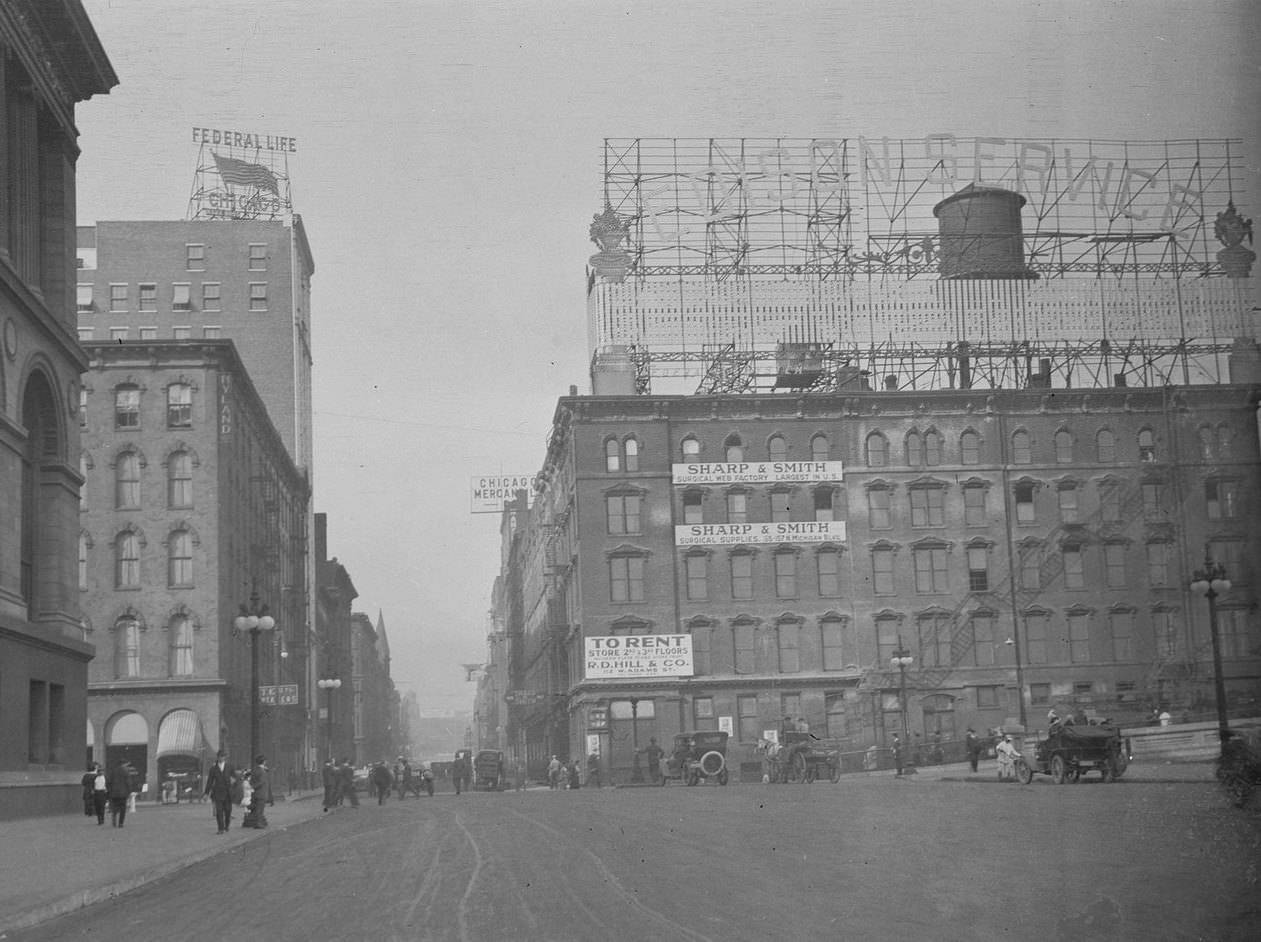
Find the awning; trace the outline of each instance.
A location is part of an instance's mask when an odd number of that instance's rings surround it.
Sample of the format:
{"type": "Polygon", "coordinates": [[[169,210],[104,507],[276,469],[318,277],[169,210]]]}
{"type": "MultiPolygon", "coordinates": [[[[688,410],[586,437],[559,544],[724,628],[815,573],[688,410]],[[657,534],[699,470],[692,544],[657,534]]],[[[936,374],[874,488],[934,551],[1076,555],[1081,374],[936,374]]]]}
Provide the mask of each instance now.
{"type": "Polygon", "coordinates": [[[197,756],[203,752],[203,740],[197,715],[193,710],[183,709],[171,712],[163,720],[158,734],[157,757],[176,754],[197,756]]]}

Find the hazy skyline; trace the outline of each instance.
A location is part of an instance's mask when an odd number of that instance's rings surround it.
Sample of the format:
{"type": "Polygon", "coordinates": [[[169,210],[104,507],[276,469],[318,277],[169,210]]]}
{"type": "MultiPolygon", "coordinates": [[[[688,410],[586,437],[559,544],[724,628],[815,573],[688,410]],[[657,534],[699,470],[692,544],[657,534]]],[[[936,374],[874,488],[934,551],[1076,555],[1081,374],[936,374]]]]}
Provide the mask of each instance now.
{"type": "Polygon", "coordinates": [[[539,468],[557,397],[589,386],[584,271],[591,217],[601,209],[601,140],[606,137],[919,137],[938,132],[1018,138],[1243,138],[1240,211],[1257,215],[1261,85],[1258,14],[1248,2],[795,2],[469,2],[288,0],[195,2],[139,0],[85,0],[84,4],[121,81],[112,94],[80,105],[79,222],[184,217],[198,156],[193,127],[233,128],[296,138],[289,164],[295,210],[303,217],[317,266],[312,285],[316,510],[329,516],[329,552],[345,564],[360,594],[354,608],[386,621],[396,682],[419,688],[421,708],[468,709],[475,691],[459,665],[484,659],[491,586],[500,566],[498,516],[469,514],[468,478],[481,473],[531,473],[539,468]]]}

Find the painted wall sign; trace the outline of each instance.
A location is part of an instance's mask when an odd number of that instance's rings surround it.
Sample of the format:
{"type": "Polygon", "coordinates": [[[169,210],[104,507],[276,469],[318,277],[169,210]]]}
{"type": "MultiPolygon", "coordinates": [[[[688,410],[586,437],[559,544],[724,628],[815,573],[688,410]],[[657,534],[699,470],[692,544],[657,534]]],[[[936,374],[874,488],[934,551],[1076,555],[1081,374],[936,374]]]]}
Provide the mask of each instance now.
{"type": "Polygon", "coordinates": [[[694,673],[692,651],[692,638],[690,634],[644,635],[589,636],[584,639],[584,672],[586,679],[609,679],[690,676],[694,673]]]}
{"type": "Polygon", "coordinates": [[[696,484],[720,484],[743,483],[751,484],[774,483],[808,483],[839,482],[843,480],[843,461],[765,461],[761,462],[703,462],[672,464],[672,480],[675,485],[696,484]]]}
{"type": "Polygon", "coordinates": [[[846,538],[846,521],[795,521],[793,522],[676,525],[675,530],[675,546],[691,546],[788,543],[809,544],[832,542],[843,542],[846,538]]]}

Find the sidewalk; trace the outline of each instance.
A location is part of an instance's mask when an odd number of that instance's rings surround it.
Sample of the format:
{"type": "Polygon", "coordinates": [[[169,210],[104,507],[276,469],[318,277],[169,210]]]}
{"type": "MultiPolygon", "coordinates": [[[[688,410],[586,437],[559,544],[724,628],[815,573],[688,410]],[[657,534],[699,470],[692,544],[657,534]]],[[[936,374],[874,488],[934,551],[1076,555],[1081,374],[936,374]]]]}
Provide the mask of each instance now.
{"type": "MultiPolygon", "coordinates": [[[[1121,780],[1127,782],[1155,784],[1190,783],[1211,783],[1215,781],[1213,761],[1168,761],[1136,760],[1131,762],[1121,780]]],[[[992,759],[983,759],[980,763],[978,772],[972,773],[968,762],[916,767],[914,774],[902,776],[913,781],[942,781],[953,782],[986,781],[996,778],[996,762],[992,759]]],[[[860,773],[875,776],[895,776],[892,770],[883,770],[878,772],[860,773]]],[[[1035,780],[1046,777],[1036,775],[1035,780]]]]}
{"type": "Polygon", "coordinates": [[[230,832],[218,836],[211,803],[199,802],[161,805],[140,803],[136,812],[128,812],[124,829],[111,828],[108,817],[103,827],[82,813],[0,822],[0,846],[7,848],[0,860],[0,940],[10,931],[26,928],[136,888],[179,869],[291,825],[322,814],[322,792],[309,790],[278,801],[265,812],[270,827],[262,830],[240,828],[245,810],[235,807],[230,832]]]}

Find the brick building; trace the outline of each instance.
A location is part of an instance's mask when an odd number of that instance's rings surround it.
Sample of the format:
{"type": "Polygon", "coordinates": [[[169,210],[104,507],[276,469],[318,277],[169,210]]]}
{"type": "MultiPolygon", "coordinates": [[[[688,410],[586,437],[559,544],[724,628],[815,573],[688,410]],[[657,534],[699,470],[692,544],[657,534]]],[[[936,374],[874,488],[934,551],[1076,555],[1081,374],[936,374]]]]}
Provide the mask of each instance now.
{"type": "Polygon", "coordinates": [[[109,91],[118,81],[79,0],[16,0],[0,5],[0,235],[0,819],[66,810],[78,803],[82,770],[87,666],[93,652],[80,629],[73,557],[77,494],[79,377],[87,362],[75,339],[72,303],[76,163],[80,150],[74,120],[76,104],[109,91]]]}
{"type": "MultiPolygon", "coordinates": [[[[174,774],[199,775],[218,747],[227,748],[238,763],[246,762],[250,748],[252,640],[232,630],[239,607],[255,598],[269,607],[277,628],[257,638],[259,684],[305,687],[308,653],[305,611],[306,520],[310,501],[309,481],[294,462],[230,339],[162,340],[120,342],[105,340],[84,344],[90,358],[79,412],[84,484],[80,500],[79,583],[84,629],[98,653],[89,670],[89,748],[97,761],[112,762],[125,755],[143,772],[152,797],[174,774]]],[[[305,766],[306,718],[300,702],[261,705],[259,746],[282,779],[305,766]]]]}
{"type": "Polygon", "coordinates": [[[900,678],[889,659],[900,644],[912,654],[906,694],[912,738],[958,740],[966,729],[1041,723],[1051,707],[1144,722],[1154,707],[1212,718],[1213,696],[1207,606],[1187,587],[1207,550],[1225,566],[1234,588],[1217,603],[1227,693],[1232,709],[1248,711],[1261,693],[1260,547],[1252,522],[1261,510],[1256,411],[1261,386],[1249,383],[1213,387],[894,391],[708,396],[572,396],[560,400],[533,505],[506,507],[506,558],[496,593],[510,646],[511,741],[526,744],[533,768],[550,752],[581,754],[594,734],[614,776],[626,775],[635,748],[685,729],[731,729],[733,760],[751,763],[756,740],[785,716],[805,717],[814,732],[856,755],[900,725],[900,678]],[[693,674],[618,681],[586,678],[583,644],[586,637],[678,633],[691,636],[693,674]]]}

